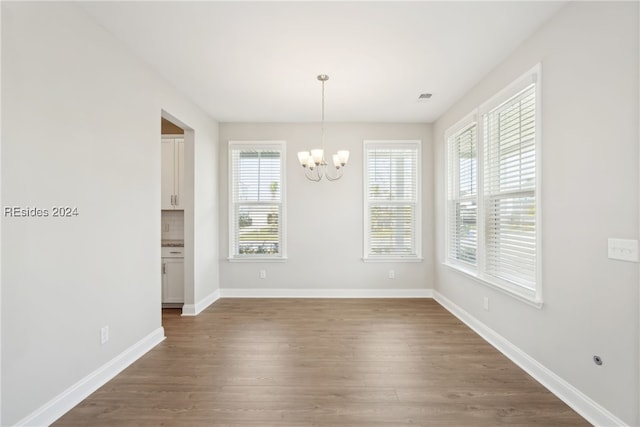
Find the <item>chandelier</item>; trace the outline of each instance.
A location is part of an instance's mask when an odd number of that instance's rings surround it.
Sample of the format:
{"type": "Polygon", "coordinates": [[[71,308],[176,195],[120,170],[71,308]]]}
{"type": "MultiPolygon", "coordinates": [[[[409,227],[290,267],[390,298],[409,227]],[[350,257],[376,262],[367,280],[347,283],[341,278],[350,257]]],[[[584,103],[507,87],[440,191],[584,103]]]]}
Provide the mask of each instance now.
{"type": "Polygon", "coordinates": [[[301,151],[297,153],[299,161],[304,170],[306,178],[312,181],[319,182],[324,176],[330,181],[339,180],[342,176],[342,168],[347,164],[349,157],[349,151],[345,150],[341,150],[332,156],[333,163],[333,167],[329,166],[324,157],[324,88],[325,82],[329,79],[329,75],[321,74],[316,77],[322,84],[322,125],[321,144],[320,148],[309,150],[311,151],[301,151]],[[328,172],[335,169],[335,173],[328,172]]]}

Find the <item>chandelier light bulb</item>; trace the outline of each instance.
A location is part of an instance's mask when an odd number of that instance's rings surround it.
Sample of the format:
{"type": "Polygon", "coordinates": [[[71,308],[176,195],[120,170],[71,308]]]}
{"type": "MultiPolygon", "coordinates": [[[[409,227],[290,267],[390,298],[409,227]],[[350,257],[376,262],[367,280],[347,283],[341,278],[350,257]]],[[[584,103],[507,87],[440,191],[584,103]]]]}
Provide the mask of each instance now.
{"type": "Polygon", "coordinates": [[[344,166],[347,164],[349,157],[349,151],[347,150],[339,150],[337,153],[337,155],[340,160],[341,165],[344,166]]]}
{"type": "Polygon", "coordinates": [[[309,169],[314,169],[316,165],[312,156],[309,156],[307,159],[307,165],[309,169]]]}
{"type": "Polygon", "coordinates": [[[306,167],[308,162],[308,157],[309,159],[310,153],[307,151],[301,151],[297,153],[298,159],[301,165],[301,166],[306,167]]]}
{"type": "Polygon", "coordinates": [[[322,149],[312,149],[311,152],[311,157],[312,155],[314,161],[316,164],[317,165],[321,164],[323,159],[324,154],[324,150],[322,149]]]}
{"type": "Polygon", "coordinates": [[[341,162],[340,158],[338,154],[334,154],[333,157],[333,163],[337,170],[338,169],[343,165],[341,162]]]}

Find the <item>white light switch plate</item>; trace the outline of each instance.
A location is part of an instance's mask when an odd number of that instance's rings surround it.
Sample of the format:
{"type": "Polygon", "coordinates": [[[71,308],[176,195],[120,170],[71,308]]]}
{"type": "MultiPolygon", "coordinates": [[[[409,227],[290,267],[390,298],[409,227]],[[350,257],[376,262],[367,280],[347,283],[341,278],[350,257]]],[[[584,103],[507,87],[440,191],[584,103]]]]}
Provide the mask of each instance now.
{"type": "Polygon", "coordinates": [[[612,259],[635,262],[638,262],[638,240],[630,239],[621,239],[610,238],[608,241],[608,257],[612,259]]]}

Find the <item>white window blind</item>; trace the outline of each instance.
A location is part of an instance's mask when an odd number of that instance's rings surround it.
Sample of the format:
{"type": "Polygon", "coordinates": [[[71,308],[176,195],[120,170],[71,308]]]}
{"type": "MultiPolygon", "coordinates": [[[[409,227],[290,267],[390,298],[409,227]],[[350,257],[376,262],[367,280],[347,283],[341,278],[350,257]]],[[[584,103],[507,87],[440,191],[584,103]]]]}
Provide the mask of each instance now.
{"type": "Polygon", "coordinates": [[[419,142],[365,142],[365,258],[416,258],[420,257],[419,230],[420,215],[419,208],[419,175],[419,142]]]}
{"type": "Polygon", "coordinates": [[[484,202],[486,213],[486,273],[531,289],[535,289],[536,275],[536,131],[535,84],[529,86],[483,116],[484,124],[484,151],[485,155],[484,178],[484,202]]]}
{"type": "Polygon", "coordinates": [[[473,120],[448,137],[449,172],[447,217],[448,227],[448,255],[449,259],[475,265],[477,261],[478,218],[477,197],[477,180],[478,176],[477,161],[477,123],[473,120]]]}
{"type": "Polygon", "coordinates": [[[230,258],[270,257],[283,257],[283,208],[284,202],[283,181],[283,165],[284,143],[266,144],[230,143],[230,258]]]}

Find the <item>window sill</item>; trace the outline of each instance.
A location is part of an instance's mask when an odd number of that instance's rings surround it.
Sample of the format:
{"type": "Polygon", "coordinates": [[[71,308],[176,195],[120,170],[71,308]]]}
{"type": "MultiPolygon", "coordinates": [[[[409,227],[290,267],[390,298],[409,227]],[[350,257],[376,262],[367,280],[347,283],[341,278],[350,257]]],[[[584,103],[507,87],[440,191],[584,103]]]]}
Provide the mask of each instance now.
{"type": "Polygon", "coordinates": [[[288,258],[286,257],[228,257],[226,261],[233,262],[250,262],[257,263],[262,262],[266,263],[279,262],[286,262],[288,258]]]}
{"type": "Polygon", "coordinates": [[[363,257],[362,260],[364,262],[380,262],[397,263],[408,262],[413,263],[422,262],[424,258],[418,257],[411,257],[413,258],[405,257],[363,257]]]}
{"type": "Polygon", "coordinates": [[[461,273],[475,281],[498,291],[515,299],[538,309],[543,308],[543,300],[537,297],[534,290],[533,292],[515,285],[504,284],[490,279],[478,276],[475,271],[465,268],[461,265],[454,264],[449,262],[444,262],[442,265],[451,270],[461,273]]]}

